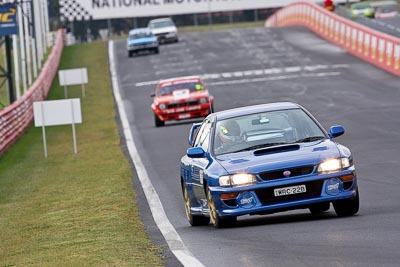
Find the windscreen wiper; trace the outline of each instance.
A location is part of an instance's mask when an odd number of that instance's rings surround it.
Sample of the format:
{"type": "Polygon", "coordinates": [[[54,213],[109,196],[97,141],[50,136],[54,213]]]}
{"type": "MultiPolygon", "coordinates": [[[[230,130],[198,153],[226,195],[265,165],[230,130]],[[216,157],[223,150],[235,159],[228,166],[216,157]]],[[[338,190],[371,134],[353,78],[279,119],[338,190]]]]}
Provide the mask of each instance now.
{"type": "Polygon", "coordinates": [[[321,140],[327,138],[324,136],[310,136],[312,137],[307,137],[296,141],[293,143],[303,143],[316,141],[321,140]]]}
{"type": "Polygon", "coordinates": [[[261,148],[271,147],[280,145],[284,145],[289,144],[285,142],[281,142],[279,143],[271,143],[256,145],[252,146],[236,151],[235,150],[235,154],[237,152],[249,151],[261,148]]]}

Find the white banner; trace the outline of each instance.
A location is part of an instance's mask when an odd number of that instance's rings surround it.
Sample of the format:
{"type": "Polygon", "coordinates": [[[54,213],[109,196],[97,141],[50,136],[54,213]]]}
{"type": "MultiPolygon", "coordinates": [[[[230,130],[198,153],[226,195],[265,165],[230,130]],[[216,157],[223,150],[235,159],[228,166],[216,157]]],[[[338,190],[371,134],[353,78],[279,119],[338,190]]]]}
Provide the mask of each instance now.
{"type": "MultiPolygon", "coordinates": [[[[296,1],[297,0],[59,0],[60,6],[60,14],[66,19],[70,21],[77,20],[97,20],[102,19],[125,18],[137,17],[160,16],[214,12],[242,10],[258,9],[280,7],[296,1]]],[[[320,3],[322,0],[313,0],[313,2],[320,3]]],[[[345,1],[334,1],[336,3],[345,1]]]]}

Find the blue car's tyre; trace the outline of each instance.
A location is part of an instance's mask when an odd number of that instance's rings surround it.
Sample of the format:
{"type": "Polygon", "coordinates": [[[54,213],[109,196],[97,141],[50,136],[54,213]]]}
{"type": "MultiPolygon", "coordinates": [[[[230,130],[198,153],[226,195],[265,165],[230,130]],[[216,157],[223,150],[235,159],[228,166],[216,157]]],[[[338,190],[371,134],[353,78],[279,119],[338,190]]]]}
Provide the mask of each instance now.
{"type": "Polygon", "coordinates": [[[313,214],[319,214],[324,212],[328,210],[329,210],[330,206],[330,202],[326,202],[322,203],[318,203],[313,205],[309,207],[310,212],[313,214]]]}
{"type": "Polygon", "coordinates": [[[192,226],[199,226],[208,225],[210,221],[210,218],[202,216],[195,216],[191,214],[191,208],[190,199],[185,185],[183,185],[182,188],[184,201],[185,203],[185,208],[186,216],[189,222],[192,226]]]}
{"type": "Polygon", "coordinates": [[[356,214],[359,210],[359,192],[357,187],[356,189],[356,195],[355,197],[351,199],[341,200],[333,202],[333,206],[335,211],[337,215],[342,217],[345,216],[350,216],[356,214]]]}
{"type": "Polygon", "coordinates": [[[237,221],[237,217],[235,216],[221,218],[218,214],[213,200],[211,194],[210,190],[207,186],[207,200],[209,209],[210,217],[211,222],[215,228],[223,228],[235,226],[237,221]]]}

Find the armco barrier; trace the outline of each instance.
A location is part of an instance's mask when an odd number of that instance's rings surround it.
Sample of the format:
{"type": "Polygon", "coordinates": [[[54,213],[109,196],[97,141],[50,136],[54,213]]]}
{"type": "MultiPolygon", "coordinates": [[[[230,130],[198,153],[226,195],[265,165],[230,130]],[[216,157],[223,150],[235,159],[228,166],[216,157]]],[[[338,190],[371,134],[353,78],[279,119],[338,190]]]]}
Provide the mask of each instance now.
{"type": "Polygon", "coordinates": [[[352,54],[358,57],[392,73],[400,76],[400,39],[371,29],[341,17],[315,4],[307,2],[295,2],[279,10],[266,21],[265,26],[268,27],[278,26],[301,25],[307,27],[329,41],[343,48],[352,54]]]}
{"type": "Polygon", "coordinates": [[[63,39],[63,31],[59,30],[56,35],[55,43],[50,54],[37,79],[25,94],[21,98],[4,109],[0,111],[0,155],[23,134],[27,127],[29,127],[33,119],[33,102],[37,101],[41,101],[46,98],[51,87],[52,82],[57,72],[64,44],[63,39]]]}

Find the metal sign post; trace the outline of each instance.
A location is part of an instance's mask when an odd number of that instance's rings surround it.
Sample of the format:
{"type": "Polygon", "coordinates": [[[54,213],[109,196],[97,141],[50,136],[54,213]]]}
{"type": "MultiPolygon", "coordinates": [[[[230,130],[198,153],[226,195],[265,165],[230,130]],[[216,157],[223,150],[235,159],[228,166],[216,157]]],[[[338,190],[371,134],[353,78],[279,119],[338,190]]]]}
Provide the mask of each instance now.
{"type": "Polygon", "coordinates": [[[77,154],[77,147],[76,136],[75,125],[74,108],[73,101],[70,101],[71,105],[71,120],[73,136],[74,153],[77,154]]]}
{"type": "Polygon", "coordinates": [[[44,111],[43,105],[44,105],[42,101],[41,104],[41,109],[42,123],[43,121],[42,126],[42,134],[43,138],[44,150],[45,158],[47,158],[47,146],[46,139],[45,124],[46,126],[45,122],[44,111]]]}

